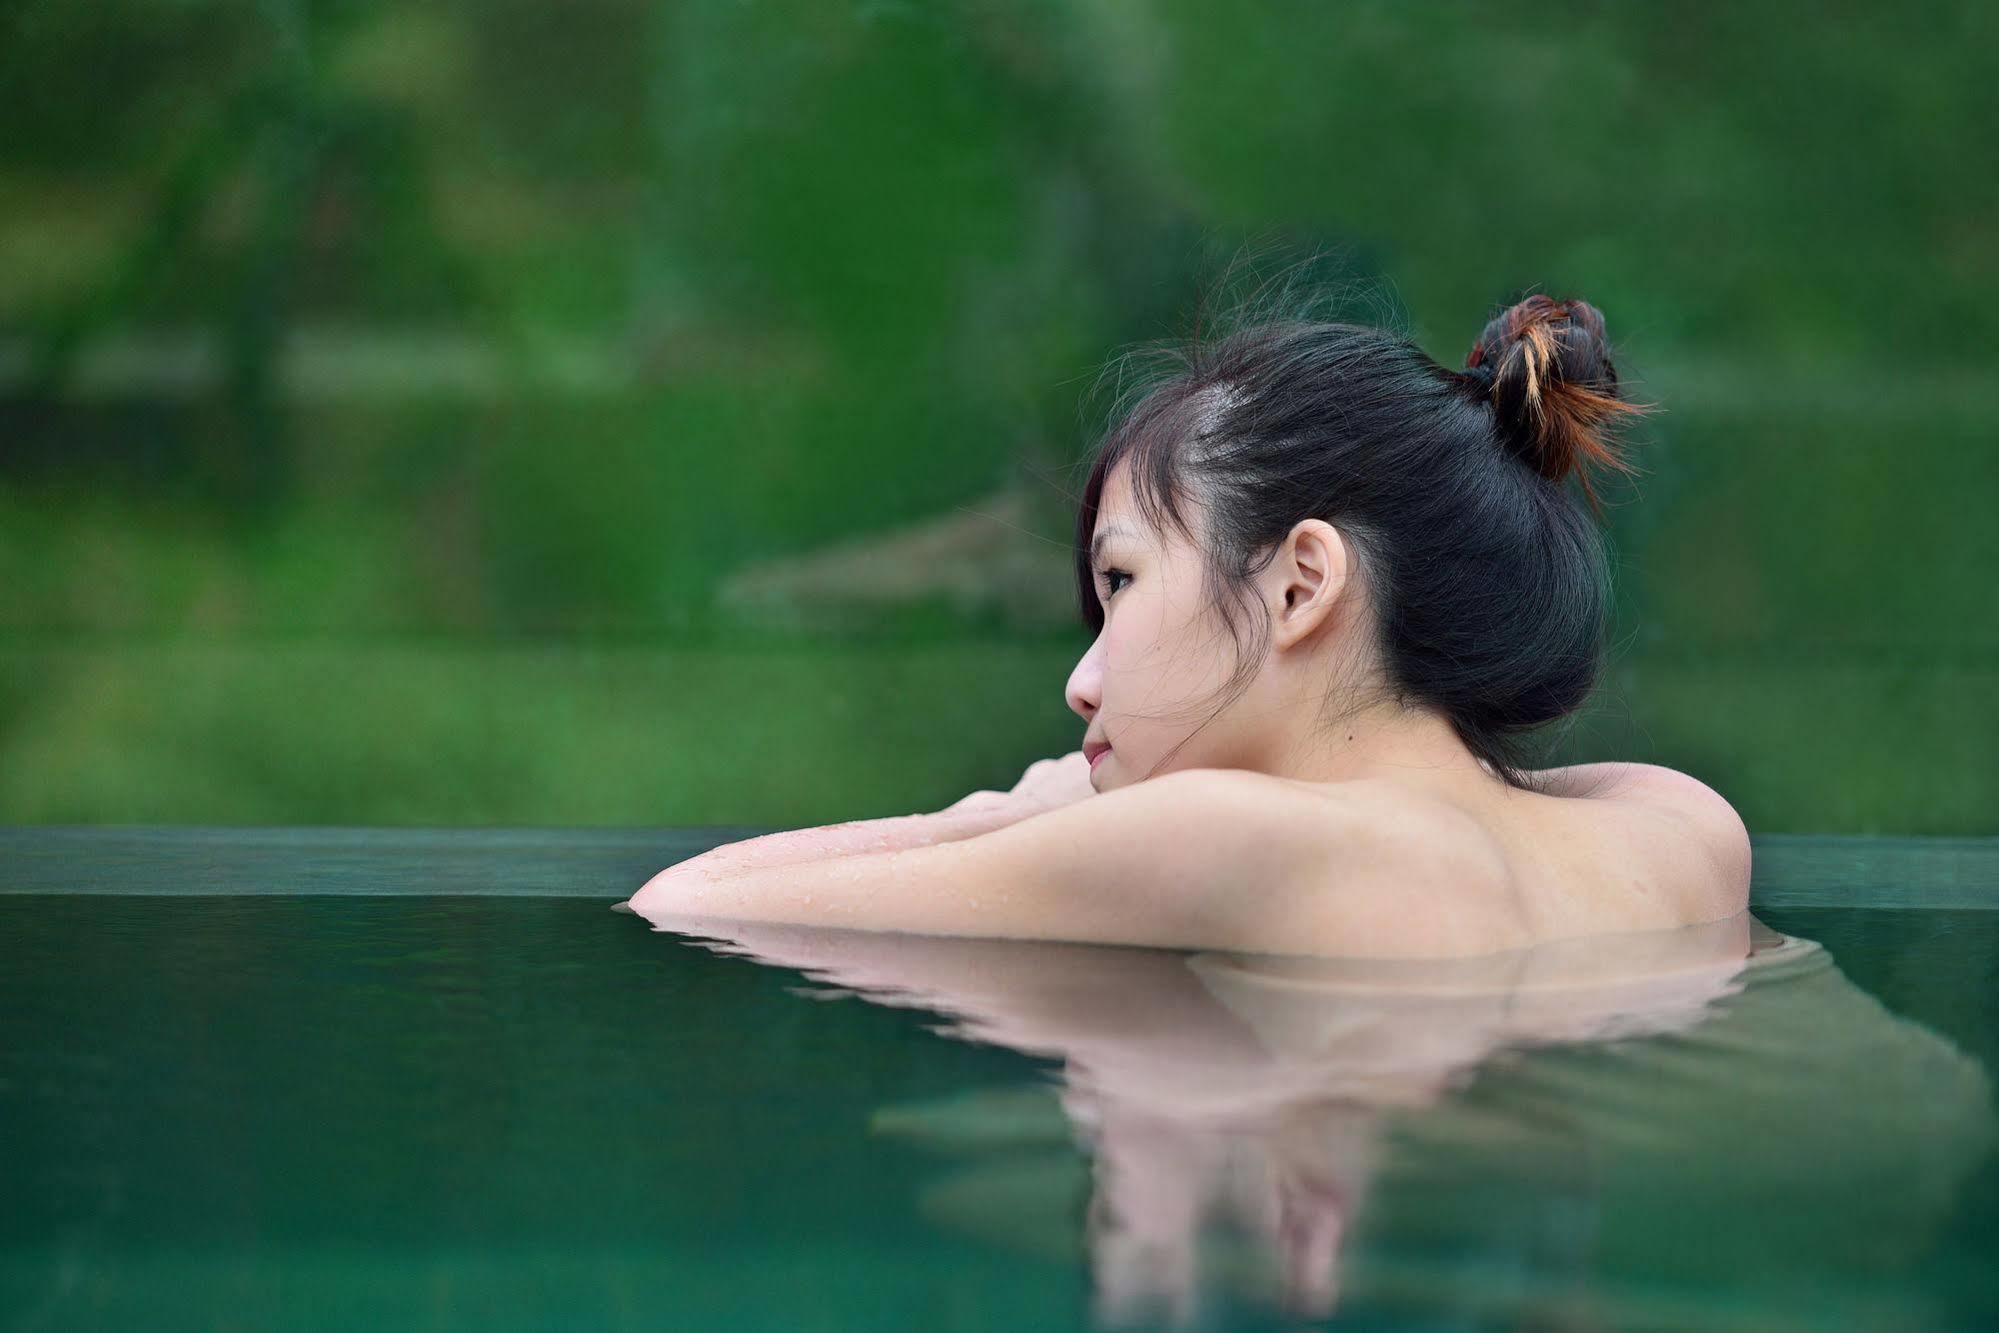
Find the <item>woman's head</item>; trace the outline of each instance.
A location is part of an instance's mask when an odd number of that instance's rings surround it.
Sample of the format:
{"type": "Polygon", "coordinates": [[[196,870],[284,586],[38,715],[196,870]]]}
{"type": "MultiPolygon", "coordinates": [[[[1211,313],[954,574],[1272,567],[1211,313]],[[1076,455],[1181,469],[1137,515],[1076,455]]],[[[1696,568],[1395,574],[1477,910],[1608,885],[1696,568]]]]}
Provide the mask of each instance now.
{"type": "Polygon", "coordinates": [[[1621,400],[1600,313],[1586,302],[1529,296],[1487,323],[1461,371],[1440,366],[1404,335],[1378,328],[1247,310],[1228,333],[1160,348],[1168,373],[1129,395],[1097,450],[1078,514],[1075,554],[1081,615],[1096,639],[1070,677],[1068,702],[1089,724],[1086,742],[1110,742],[1117,774],[1097,779],[1099,789],[1184,767],[1256,767],[1278,738],[1320,735],[1367,710],[1422,711],[1448,722],[1465,749],[1509,785],[1525,786],[1518,744],[1527,732],[1575,711],[1590,695],[1600,667],[1611,589],[1591,465],[1634,471],[1613,445],[1612,428],[1642,407],[1621,400]],[[1590,512],[1565,487],[1578,478],[1590,512]]]}

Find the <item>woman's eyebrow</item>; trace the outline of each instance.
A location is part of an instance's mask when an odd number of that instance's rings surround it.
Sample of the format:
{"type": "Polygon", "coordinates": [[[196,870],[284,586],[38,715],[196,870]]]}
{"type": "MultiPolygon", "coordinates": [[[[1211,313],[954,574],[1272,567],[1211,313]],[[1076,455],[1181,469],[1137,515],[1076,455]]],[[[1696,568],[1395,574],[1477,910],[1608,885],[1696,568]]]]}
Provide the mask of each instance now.
{"type": "Polygon", "coordinates": [[[1100,560],[1102,549],[1112,537],[1127,537],[1131,535],[1128,529],[1116,525],[1112,525],[1098,531],[1094,536],[1090,550],[1090,560],[1093,565],[1100,560]]]}

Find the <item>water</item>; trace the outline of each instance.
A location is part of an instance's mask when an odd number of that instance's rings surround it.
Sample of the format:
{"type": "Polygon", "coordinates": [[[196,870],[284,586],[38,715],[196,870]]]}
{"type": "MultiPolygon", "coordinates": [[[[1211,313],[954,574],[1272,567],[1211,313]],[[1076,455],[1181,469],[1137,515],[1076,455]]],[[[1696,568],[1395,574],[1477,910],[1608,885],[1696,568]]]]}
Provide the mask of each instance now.
{"type": "Polygon", "coordinates": [[[1990,1072],[1999,1061],[1999,941],[1994,844],[1759,838],[1756,922],[1736,923],[1760,953],[1744,968],[1713,930],[1445,971],[755,928],[703,945],[605,909],[659,865],[693,851],[682,834],[68,829],[0,833],[0,928],[9,942],[0,1011],[0,1327],[11,1329],[417,1328],[1044,1329],[1179,1322],[1200,1327],[1986,1328],[1999,1310],[1999,1134],[1990,1072]]]}

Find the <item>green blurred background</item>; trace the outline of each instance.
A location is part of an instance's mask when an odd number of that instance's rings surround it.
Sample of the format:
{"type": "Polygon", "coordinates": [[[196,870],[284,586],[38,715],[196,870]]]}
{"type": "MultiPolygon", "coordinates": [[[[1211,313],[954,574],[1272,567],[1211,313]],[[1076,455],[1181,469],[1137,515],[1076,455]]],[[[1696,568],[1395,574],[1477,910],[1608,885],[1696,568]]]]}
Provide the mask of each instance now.
{"type": "Polygon", "coordinates": [[[1337,254],[1365,301],[1455,365],[1494,306],[1533,287],[1602,307],[1636,393],[1664,406],[1635,439],[1645,475],[1613,493],[1619,612],[1603,689],[1550,759],[1634,758],[1686,768],[1729,795],[1754,831],[1999,833],[1999,447],[1999,299],[1999,28],[1991,5],[1141,5],[1105,0],[247,2],[11,0],[0,23],[0,823],[793,825],[935,808],[1080,742],[1061,690],[1086,643],[1066,566],[1076,461],[1094,438],[1085,392],[1107,356],[1183,327],[1219,259],[1268,240],[1337,254]]]}

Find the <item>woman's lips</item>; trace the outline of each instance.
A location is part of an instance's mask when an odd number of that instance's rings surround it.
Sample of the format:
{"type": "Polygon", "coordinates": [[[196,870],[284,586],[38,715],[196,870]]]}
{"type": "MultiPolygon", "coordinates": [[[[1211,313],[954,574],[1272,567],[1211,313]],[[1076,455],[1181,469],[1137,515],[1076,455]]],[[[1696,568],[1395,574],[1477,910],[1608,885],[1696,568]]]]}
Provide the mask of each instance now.
{"type": "Polygon", "coordinates": [[[1100,761],[1111,752],[1111,747],[1105,746],[1094,754],[1089,761],[1091,771],[1093,771],[1100,761]]]}

